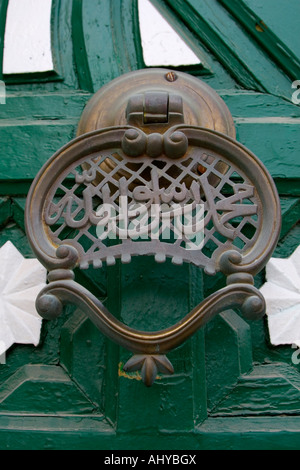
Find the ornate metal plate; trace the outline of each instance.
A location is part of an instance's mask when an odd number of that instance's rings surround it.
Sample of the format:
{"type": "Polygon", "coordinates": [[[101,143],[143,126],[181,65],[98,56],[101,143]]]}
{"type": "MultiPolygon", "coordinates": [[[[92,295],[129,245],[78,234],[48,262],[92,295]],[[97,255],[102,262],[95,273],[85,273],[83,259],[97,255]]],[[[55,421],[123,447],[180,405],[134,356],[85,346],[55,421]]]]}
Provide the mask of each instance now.
{"type": "Polygon", "coordinates": [[[136,354],[125,367],[129,370],[141,369],[144,382],[151,386],[158,372],[172,373],[172,367],[164,354],[178,346],[215,315],[225,309],[239,307],[248,318],[258,318],[265,313],[265,301],[253,284],[253,276],[264,267],[276,246],[280,229],[280,207],[275,185],[262,163],[248,150],[231,138],[212,130],[190,126],[180,125],[170,129],[163,135],[155,133],[147,135],[140,129],[127,126],[92,132],[74,140],[53,156],[38,175],[29,193],[26,214],[27,233],[37,257],[49,270],[49,283],[37,300],[38,312],[47,319],[61,315],[63,302],[72,302],[82,308],[103,333],[136,354]],[[86,269],[90,265],[100,269],[104,263],[112,266],[118,258],[124,263],[130,263],[132,255],[154,256],[157,262],[162,263],[169,257],[174,264],[192,263],[212,275],[219,271],[228,276],[228,286],[207,299],[176,325],[162,332],[146,333],[134,330],[117,321],[93,295],[75,282],[72,270],[77,266],[86,269]],[[189,212],[188,224],[184,224],[182,210],[185,206],[189,212]],[[198,208],[198,223],[194,220],[198,208]],[[134,236],[129,235],[134,228],[134,236]]]}

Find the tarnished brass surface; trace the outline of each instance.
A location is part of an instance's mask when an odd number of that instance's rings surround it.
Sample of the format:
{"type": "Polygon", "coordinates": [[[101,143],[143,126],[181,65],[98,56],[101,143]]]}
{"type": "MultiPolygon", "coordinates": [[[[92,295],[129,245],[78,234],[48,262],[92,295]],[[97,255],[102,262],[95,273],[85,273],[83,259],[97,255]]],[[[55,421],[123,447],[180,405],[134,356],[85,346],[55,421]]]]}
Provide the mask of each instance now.
{"type": "Polygon", "coordinates": [[[37,309],[41,316],[51,320],[62,314],[64,304],[70,302],[81,308],[104,334],[134,354],[123,370],[131,371],[140,370],[145,384],[151,386],[158,372],[171,375],[174,371],[165,354],[180,345],[218,313],[230,308],[238,308],[247,319],[258,319],[265,313],[265,301],[254,285],[253,277],[266,265],[277,244],[281,227],[280,204],[274,182],[266,169],[256,156],[233,138],[234,128],[230,113],[222,101],[205,85],[193,78],[157,69],[122,77],[103,89],[93,98],[84,114],[79,127],[79,134],[90,131],[67,144],[48,161],[37,176],[29,192],[26,210],[26,227],[28,238],[37,257],[49,272],[49,283],[37,298],[37,309]],[[91,265],[96,269],[115,264],[117,259],[130,264],[132,256],[153,256],[158,263],[163,263],[170,257],[174,265],[190,262],[212,276],[221,271],[227,278],[227,286],[206,299],[180,322],[165,330],[148,333],[132,329],[116,319],[93,294],[74,281],[74,268],[86,269],[91,265]],[[99,212],[99,205],[107,204],[119,209],[122,197],[126,199],[129,224],[134,218],[134,209],[139,203],[148,210],[152,205],[169,208],[170,240],[163,237],[165,228],[163,210],[155,220],[155,229],[153,237],[153,221],[146,212],[145,238],[131,239],[124,236],[123,219],[99,212]],[[203,209],[203,240],[196,246],[185,232],[181,240],[176,237],[177,223],[174,203],[178,208],[189,207],[191,213],[200,205],[203,209]],[[118,242],[110,244],[97,230],[105,225],[104,220],[113,220],[112,231],[118,242]],[[138,127],[129,126],[133,121],[138,127]],[[171,121],[177,125],[170,127],[171,121]]]}
{"type": "MultiPolygon", "coordinates": [[[[77,135],[81,135],[95,130],[109,127],[126,125],[128,121],[126,112],[128,104],[134,95],[143,95],[153,91],[181,97],[183,104],[184,123],[188,125],[208,128],[235,138],[236,134],[234,123],[230,112],[225,103],[214,90],[201,80],[181,72],[172,72],[165,69],[148,69],[128,73],[114,80],[99,90],[89,102],[79,123],[77,135]]],[[[164,123],[146,124],[140,127],[145,133],[162,132],[166,130],[164,123]]],[[[177,123],[170,122],[168,128],[177,123]]]]}
{"type": "MultiPolygon", "coordinates": [[[[214,90],[201,80],[181,72],[175,72],[164,69],[148,69],[128,73],[114,80],[99,90],[90,101],[84,111],[78,127],[77,136],[108,127],[129,125],[137,127],[147,134],[164,134],[166,130],[176,125],[183,124],[211,129],[229,136],[235,138],[236,132],[232,116],[226,104],[214,90]]],[[[102,168],[107,171],[113,170],[116,166],[108,159],[102,163],[102,168]]],[[[220,162],[218,169],[222,173],[227,170],[220,162]]],[[[94,183],[100,184],[99,175],[94,183]]],[[[117,174],[121,177],[125,175],[121,171],[117,174]]]]}

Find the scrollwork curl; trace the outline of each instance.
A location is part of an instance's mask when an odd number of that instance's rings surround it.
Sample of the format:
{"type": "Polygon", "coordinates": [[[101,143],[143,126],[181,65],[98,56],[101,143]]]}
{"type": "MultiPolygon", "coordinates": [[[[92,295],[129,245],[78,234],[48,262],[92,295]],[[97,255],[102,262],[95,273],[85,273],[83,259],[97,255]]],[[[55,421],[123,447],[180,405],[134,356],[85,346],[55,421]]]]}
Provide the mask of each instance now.
{"type": "Polygon", "coordinates": [[[233,250],[228,250],[221,255],[219,262],[220,269],[223,274],[228,275],[234,274],[240,272],[245,272],[245,268],[242,265],[243,258],[242,254],[237,251],[233,250]]]}
{"type": "Polygon", "coordinates": [[[75,247],[68,245],[62,245],[58,247],[56,251],[56,255],[58,259],[57,264],[58,264],[57,268],[64,269],[74,269],[76,266],[78,262],[79,258],[78,252],[75,248],[75,247]]]}
{"type": "Polygon", "coordinates": [[[125,154],[130,157],[138,157],[143,155],[147,155],[151,158],[157,158],[163,154],[172,159],[177,159],[183,157],[186,153],[188,149],[189,143],[187,136],[182,132],[173,128],[165,134],[153,133],[147,136],[144,132],[136,128],[133,128],[126,130],[122,140],[122,149],[125,154]]]}
{"type": "Polygon", "coordinates": [[[172,159],[177,159],[183,157],[186,153],[188,149],[189,142],[187,136],[182,132],[177,130],[170,133],[166,133],[164,137],[164,149],[166,156],[172,159]]]}
{"type": "Polygon", "coordinates": [[[122,149],[125,154],[131,157],[137,157],[142,155],[146,153],[147,145],[147,137],[145,133],[140,130],[136,128],[131,128],[126,131],[122,140],[122,149]]]}

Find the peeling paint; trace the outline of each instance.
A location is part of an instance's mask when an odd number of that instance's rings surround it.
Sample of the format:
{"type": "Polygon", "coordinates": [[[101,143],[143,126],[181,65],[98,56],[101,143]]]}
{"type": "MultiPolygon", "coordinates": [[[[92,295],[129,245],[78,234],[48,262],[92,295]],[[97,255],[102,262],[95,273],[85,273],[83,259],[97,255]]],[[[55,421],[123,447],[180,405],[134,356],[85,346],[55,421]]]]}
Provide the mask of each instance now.
{"type": "Polygon", "coordinates": [[[139,372],[126,373],[123,369],[123,368],[125,364],[122,362],[120,362],[119,365],[118,369],[118,373],[119,377],[123,377],[128,379],[131,380],[135,380],[140,381],[142,380],[141,376],[139,372]]]}
{"type": "MultiPolygon", "coordinates": [[[[118,371],[118,376],[121,377],[128,378],[126,379],[133,380],[142,381],[142,378],[139,372],[138,371],[134,372],[128,373],[123,370],[123,368],[125,364],[124,362],[120,362],[119,364],[118,371]]],[[[156,380],[160,380],[163,378],[157,375],[156,380]]]]}

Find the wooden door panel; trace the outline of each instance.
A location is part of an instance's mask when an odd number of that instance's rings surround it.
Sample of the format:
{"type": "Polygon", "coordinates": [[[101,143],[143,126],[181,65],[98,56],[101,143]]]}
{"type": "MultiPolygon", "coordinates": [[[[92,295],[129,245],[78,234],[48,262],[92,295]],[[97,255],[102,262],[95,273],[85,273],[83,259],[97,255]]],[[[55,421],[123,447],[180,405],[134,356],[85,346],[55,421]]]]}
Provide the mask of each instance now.
{"type": "MultiPolygon", "coordinates": [[[[150,391],[144,388],[138,373],[125,373],[123,366],[129,358],[128,353],[104,338],[79,310],[69,306],[58,321],[44,323],[39,347],[16,345],[7,353],[7,364],[0,367],[0,448],[108,449],[119,448],[134,449],[289,448],[295,446],[299,437],[299,366],[292,364],[290,346],[273,348],[269,341],[266,319],[251,325],[233,311],[226,311],[170,356],[177,372],[173,377],[161,377],[150,391]]],[[[289,28],[279,24],[278,11],[265,1],[263,11],[256,0],[233,2],[225,0],[151,0],[154,4],[203,59],[203,67],[186,69],[216,89],[228,106],[236,124],[238,140],[258,155],[273,176],[280,194],[283,219],[281,238],[274,256],[287,258],[300,243],[299,140],[300,108],[292,103],[292,78],[298,74],[299,61],[289,28]],[[267,21],[269,12],[270,31],[264,44],[260,31],[252,27],[257,18],[267,21]],[[284,44],[283,55],[276,57],[275,36],[284,44]],[[287,50],[294,54],[288,61],[287,50]]],[[[33,256],[24,232],[24,211],[27,192],[35,175],[52,154],[74,137],[81,113],[94,91],[123,73],[145,67],[139,32],[137,2],[133,0],[55,0],[53,4],[53,48],[58,59],[56,76],[23,76],[5,77],[7,96],[6,105],[0,105],[0,247],[10,239],[26,258],[33,256]]],[[[224,277],[210,278],[194,267],[184,266],[178,270],[168,264],[159,268],[151,259],[133,261],[131,265],[123,267],[118,264],[110,269],[77,271],[76,279],[94,292],[117,317],[129,324],[148,329],[167,326],[184,315],[214,290],[224,285],[224,277]]],[[[0,0],[0,60],[2,53],[7,0],[0,0]]],[[[266,281],[263,272],[254,280],[259,288],[266,281]]],[[[286,11],[295,8],[294,0],[286,11]]]]}
{"type": "Polygon", "coordinates": [[[212,416],[216,417],[237,416],[251,417],[258,416],[273,416],[290,415],[294,416],[300,414],[300,385],[299,374],[292,366],[285,364],[264,364],[266,365],[257,366],[248,374],[241,377],[236,385],[218,405],[213,411],[212,416]]]}
{"type": "Polygon", "coordinates": [[[35,414],[85,414],[92,413],[95,407],[75,384],[61,367],[56,366],[36,365],[26,365],[20,368],[2,384],[0,398],[0,413],[35,414]]]}
{"type": "Polygon", "coordinates": [[[221,4],[244,26],[252,37],[256,40],[260,47],[268,52],[275,62],[279,63],[282,68],[292,80],[297,80],[300,75],[300,65],[299,56],[300,40],[296,33],[298,27],[297,18],[300,13],[300,7],[297,0],[292,0],[289,4],[289,9],[285,8],[284,2],[278,2],[275,8],[273,3],[269,0],[262,2],[255,0],[234,1],[224,0],[220,0],[221,4]]]}

